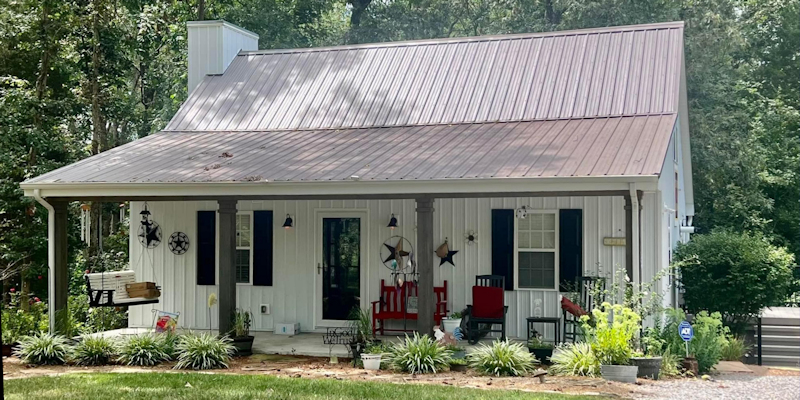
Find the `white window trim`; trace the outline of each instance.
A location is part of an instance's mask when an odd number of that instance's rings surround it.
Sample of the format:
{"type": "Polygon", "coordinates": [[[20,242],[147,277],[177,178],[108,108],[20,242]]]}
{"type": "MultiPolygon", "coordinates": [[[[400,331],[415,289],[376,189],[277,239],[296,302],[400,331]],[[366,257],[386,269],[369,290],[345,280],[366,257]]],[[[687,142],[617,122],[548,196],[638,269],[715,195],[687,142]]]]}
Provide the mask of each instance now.
{"type": "MultiPolygon", "coordinates": [[[[254,229],[253,222],[253,211],[238,211],[236,215],[238,216],[243,215],[248,215],[250,222],[250,241],[249,239],[250,247],[236,246],[236,250],[249,250],[249,282],[236,282],[237,286],[252,286],[253,284],[253,243],[253,233],[254,229]]],[[[236,276],[233,277],[236,279],[236,276]]]]}
{"type": "Polygon", "coordinates": [[[559,274],[559,252],[558,250],[560,245],[559,241],[560,232],[559,209],[537,209],[535,210],[530,210],[528,214],[555,214],[555,245],[553,249],[520,249],[518,245],[519,243],[518,237],[519,233],[518,228],[518,222],[519,218],[514,217],[514,255],[513,259],[514,287],[514,291],[535,291],[558,292],[560,279],[559,274]],[[554,288],[527,288],[519,286],[519,252],[552,252],[555,254],[554,269],[554,288]]]}

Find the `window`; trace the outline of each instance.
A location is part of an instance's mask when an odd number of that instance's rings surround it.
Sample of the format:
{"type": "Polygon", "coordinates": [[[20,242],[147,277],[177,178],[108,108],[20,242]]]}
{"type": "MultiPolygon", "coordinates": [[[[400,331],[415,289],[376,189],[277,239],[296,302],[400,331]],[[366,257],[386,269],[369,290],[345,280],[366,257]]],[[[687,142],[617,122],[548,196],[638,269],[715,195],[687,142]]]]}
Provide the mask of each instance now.
{"type": "Polygon", "coordinates": [[[251,221],[252,213],[243,213],[236,216],[236,243],[235,266],[235,277],[236,283],[240,283],[247,284],[251,283],[251,248],[252,236],[251,221]]]}
{"type": "Polygon", "coordinates": [[[557,241],[557,214],[553,212],[541,212],[533,213],[529,212],[526,217],[517,219],[517,264],[516,275],[517,287],[521,289],[556,289],[557,241]]]}

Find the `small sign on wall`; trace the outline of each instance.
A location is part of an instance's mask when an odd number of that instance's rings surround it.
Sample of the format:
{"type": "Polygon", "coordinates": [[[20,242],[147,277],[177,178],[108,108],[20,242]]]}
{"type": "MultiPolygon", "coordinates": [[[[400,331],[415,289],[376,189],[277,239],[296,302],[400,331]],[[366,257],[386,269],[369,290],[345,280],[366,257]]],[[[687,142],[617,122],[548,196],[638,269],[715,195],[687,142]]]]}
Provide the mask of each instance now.
{"type": "Polygon", "coordinates": [[[603,245],[608,246],[625,246],[626,244],[626,238],[622,237],[604,237],[603,240],[603,245]]]}

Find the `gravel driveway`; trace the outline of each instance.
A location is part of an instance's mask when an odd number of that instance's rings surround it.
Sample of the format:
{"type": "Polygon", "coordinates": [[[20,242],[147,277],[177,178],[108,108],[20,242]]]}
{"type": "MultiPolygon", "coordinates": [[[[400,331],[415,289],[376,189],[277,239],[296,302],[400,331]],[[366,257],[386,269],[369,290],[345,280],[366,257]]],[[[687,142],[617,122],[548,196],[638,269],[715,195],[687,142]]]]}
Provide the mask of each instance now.
{"type": "Polygon", "coordinates": [[[713,380],[705,381],[698,379],[686,379],[657,381],[637,389],[631,396],[638,399],[675,399],[688,400],[693,399],[772,400],[800,400],[800,376],[757,376],[746,374],[726,374],[714,376],[713,380]]]}

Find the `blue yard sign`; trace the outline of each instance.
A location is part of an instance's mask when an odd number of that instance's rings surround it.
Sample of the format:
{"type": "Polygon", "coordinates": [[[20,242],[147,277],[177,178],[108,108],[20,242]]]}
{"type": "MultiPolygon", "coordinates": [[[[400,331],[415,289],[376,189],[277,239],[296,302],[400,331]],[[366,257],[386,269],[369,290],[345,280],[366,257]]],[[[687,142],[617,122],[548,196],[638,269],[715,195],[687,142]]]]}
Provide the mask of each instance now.
{"type": "Polygon", "coordinates": [[[684,340],[686,349],[686,357],[689,358],[689,342],[693,337],[694,333],[691,324],[686,321],[682,321],[679,325],[678,330],[680,337],[684,340]]]}

